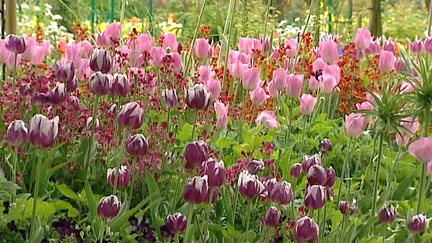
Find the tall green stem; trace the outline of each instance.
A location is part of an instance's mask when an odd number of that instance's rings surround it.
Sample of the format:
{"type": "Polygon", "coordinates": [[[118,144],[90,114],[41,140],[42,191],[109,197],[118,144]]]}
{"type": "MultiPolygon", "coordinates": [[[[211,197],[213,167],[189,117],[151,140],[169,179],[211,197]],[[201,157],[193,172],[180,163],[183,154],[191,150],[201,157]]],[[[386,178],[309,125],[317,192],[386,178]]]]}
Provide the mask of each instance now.
{"type": "Polygon", "coordinates": [[[178,175],[176,186],[175,192],[172,203],[171,208],[171,213],[174,213],[175,207],[177,204],[177,200],[178,192],[182,184],[183,184],[181,180],[183,179],[183,174],[185,167],[185,162],[183,162],[181,166],[181,169],[179,174],[178,175]]]}
{"type": "Polygon", "coordinates": [[[194,141],[194,136],[196,128],[197,121],[198,111],[199,110],[195,110],[194,113],[193,123],[194,121],[193,126],[191,137],[191,141],[194,141]]]}
{"type": "Polygon", "coordinates": [[[252,204],[250,200],[249,204],[246,209],[247,210],[246,215],[246,229],[245,242],[247,242],[249,229],[250,223],[250,218],[251,208],[251,204],[252,204]]]}
{"type": "Polygon", "coordinates": [[[341,174],[341,179],[338,192],[337,205],[339,205],[340,199],[342,193],[341,189],[342,191],[343,180],[345,179],[344,177],[348,161],[350,151],[352,146],[353,140],[353,138],[351,138],[349,143],[347,151],[344,162],[341,174]]]}
{"type": "MultiPolygon", "coordinates": [[[[233,2],[236,0],[230,0],[228,8],[227,16],[225,22],[223,31],[223,35],[225,38],[228,28],[229,24],[229,20],[231,19],[232,12],[232,8],[233,2]]],[[[221,46],[218,59],[218,67],[220,67],[222,58],[222,54],[224,49],[224,42],[221,42],[221,46]]]]}
{"type": "Polygon", "coordinates": [[[36,179],[35,183],[33,207],[31,222],[30,237],[29,239],[33,239],[34,237],[36,215],[37,207],[37,202],[39,194],[40,181],[40,177],[41,167],[43,156],[41,153],[38,157],[38,160],[36,170],[36,179]]]}
{"type": "Polygon", "coordinates": [[[270,7],[272,0],[268,0],[267,2],[266,15],[265,22],[264,33],[262,47],[262,52],[264,55],[265,49],[265,41],[267,33],[267,29],[268,19],[270,7]]]}
{"type": "Polygon", "coordinates": [[[328,104],[327,111],[327,118],[330,119],[331,119],[331,113],[330,115],[331,111],[332,99],[332,94],[329,94],[328,104]]]}
{"type": "Polygon", "coordinates": [[[88,168],[90,163],[91,149],[93,145],[93,142],[95,131],[97,116],[97,112],[98,104],[100,96],[98,95],[96,95],[93,106],[93,115],[91,123],[91,135],[88,148],[86,152],[87,152],[87,154],[85,158],[84,169],[84,179],[87,179],[88,168]]]}
{"type": "Polygon", "coordinates": [[[378,193],[378,185],[380,169],[381,165],[381,161],[383,144],[383,133],[385,132],[380,132],[379,136],[380,136],[379,148],[378,152],[378,156],[377,167],[375,176],[374,187],[373,201],[372,208],[372,216],[376,215],[375,214],[377,197],[378,193]]]}
{"type": "MultiPolygon", "coordinates": [[[[322,239],[325,235],[326,222],[327,212],[327,203],[325,203],[324,210],[324,215],[323,220],[320,225],[321,227],[320,231],[319,232],[319,239],[322,239]]],[[[327,188],[326,189],[327,191],[327,188]]]]}
{"type": "Polygon", "coordinates": [[[14,61],[13,76],[12,91],[12,95],[15,96],[16,84],[16,80],[17,64],[17,54],[15,54],[14,57],[14,61]]]}
{"type": "Polygon", "coordinates": [[[205,233],[203,234],[207,234],[209,223],[210,225],[210,213],[212,205],[212,201],[214,193],[214,187],[210,187],[210,196],[207,207],[206,212],[206,225],[203,232],[205,233]]]}
{"type": "Polygon", "coordinates": [[[231,224],[232,224],[233,227],[235,223],[236,212],[238,199],[239,193],[239,186],[237,185],[236,187],[234,202],[233,215],[231,224]]]}
{"type": "MultiPolygon", "coordinates": [[[[422,163],[421,178],[419,188],[420,186],[419,195],[419,199],[417,209],[417,214],[418,214],[422,211],[423,201],[423,197],[425,186],[426,179],[427,163],[422,163]]],[[[424,132],[424,137],[428,137],[429,135],[429,130],[430,122],[431,110],[430,112],[431,107],[429,106],[425,108],[425,113],[424,132]]]]}
{"type": "Polygon", "coordinates": [[[234,0],[233,8],[232,9],[232,13],[230,16],[230,22],[228,34],[228,40],[226,48],[226,52],[225,59],[223,76],[222,89],[222,91],[225,91],[227,80],[228,63],[231,39],[232,35],[232,30],[234,19],[234,14],[236,6],[237,0],[234,0]]]}
{"type": "Polygon", "coordinates": [[[192,225],[191,226],[193,214],[194,204],[190,203],[189,204],[189,208],[187,220],[187,224],[185,234],[184,242],[187,243],[189,242],[190,232],[192,225]]]}
{"type": "Polygon", "coordinates": [[[294,178],[294,181],[292,185],[293,199],[292,203],[291,201],[292,215],[293,219],[294,219],[298,218],[296,217],[295,208],[295,202],[294,204],[296,197],[296,190],[297,178],[294,178]]]}
{"type": "Polygon", "coordinates": [[[101,233],[99,243],[103,243],[103,240],[105,232],[105,226],[106,228],[105,223],[103,223],[103,228],[102,226],[101,233]]]}
{"type": "MultiPolygon", "coordinates": [[[[134,86],[133,101],[136,101],[136,97],[139,89],[138,84],[138,74],[134,74],[134,86]]],[[[158,71],[157,80],[158,78],[158,85],[159,83],[159,69],[157,69],[158,71]]]]}
{"type": "Polygon", "coordinates": [[[431,32],[432,20],[432,1],[430,0],[425,0],[427,1],[431,1],[429,5],[429,17],[428,24],[428,28],[427,32],[429,37],[431,36],[431,32]]]}
{"type": "MultiPolygon", "coordinates": [[[[12,183],[15,184],[16,184],[16,178],[17,162],[17,148],[13,147],[12,150],[13,150],[12,153],[13,172],[12,173],[12,183]]],[[[15,202],[16,192],[16,189],[12,195],[12,204],[16,203],[15,202]]]]}
{"type": "Polygon", "coordinates": [[[243,128],[244,122],[246,111],[246,107],[247,103],[245,100],[243,103],[243,107],[242,112],[241,121],[239,125],[238,136],[238,142],[240,143],[242,140],[243,130],[242,132],[243,128]]]}

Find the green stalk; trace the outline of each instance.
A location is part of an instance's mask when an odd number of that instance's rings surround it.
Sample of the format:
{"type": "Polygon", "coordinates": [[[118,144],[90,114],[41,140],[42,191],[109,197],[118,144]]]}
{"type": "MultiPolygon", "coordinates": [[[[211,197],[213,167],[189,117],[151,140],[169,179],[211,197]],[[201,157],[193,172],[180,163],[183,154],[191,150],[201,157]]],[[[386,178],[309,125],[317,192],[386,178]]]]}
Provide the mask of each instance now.
{"type": "MultiPolygon", "coordinates": [[[[316,210],[318,211],[317,214],[318,214],[317,219],[318,224],[320,225],[320,220],[321,210],[320,209],[316,210]]],[[[320,241],[320,237],[319,235],[317,242],[319,243],[320,241]]]]}
{"type": "Polygon", "coordinates": [[[210,225],[210,213],[212,205],[212,201],[214,193],[214,187],[210,187],[210,197],[208,203],[208,205],[206,211],[206,225],[204,229],[204,234],[207,234],[208,228],[209,223],[210,225]]]}
{"type": "Polygon", "coordinates": [[[265,51],[265,41],[267,32],[267,28],[269,12],[270,7],[271,3],[272,0],[268,0],[267,3],[266,14],[265,23],[263,40],[262,51],[263,55],[265,51]]]}
{"type": "Polygon", "coordinates": [[[129,198],[129,205],[131,205],[132,198],[133,194],[135,178],[136,174],[136,163],[138,159],[139,158],[132,158],[132,162],[131,173],[132,173],[131,180],[131,185],[129,193],[130,197],[129,198]]]}
{"type": "Polygon", "coordinates": [[[189,203],[189,207],[187,220],[187,224],[183,242],[188,243],[189,241],[189,237],[191,226],[193,214],[193,210],[194,206],[192,203],[189,203]]]}
{"type": "MultiPolygon", "coordinates": [[[[13,146],[12,151],[13,149],[12,154],[13,171],[12,176],[12,183],[15,184],[16,184],[16,179],[17,163],[17,148],[14,148],[13,146]]],[[[12,195],[12,204],[14,204],[15,203],[16,191],[15,189],[15,191],[12,195]]]]}
{"type": "Polygon", "coordinates": [[[245,100],[243,103],[243,107],[242,112],[241,121],[239,125],[239,128],[237,136],[238,138],[238,142],[240,143],[242,139],[242,133],[244,122],[245,117],[246,109],[247,102],[245,100]]]}
{"type": "Polygon", "coordinates": [[[340,240],[337,242],[343,242],[345,228],[346,224],[346,220],[347,216],[343,215],[342,226],[340,233],[340,240]]]}
{"type": "MultiPolygon", "coordinates": [[[[429,13],[428,28],[428,36],[431,36],[431,32],[432,20],[432,4],[430,4],[429,7],[429,13]]],[[[427,1],[429,0],[425,0],[427,1]]]]}
{"type": "Polygon", "coordinates": [[[96,123],[97,117],[96,118],[98,103],[100,98],[97,94],[94,101],[93,110],[93,115],[91,125],[91,135],[88,148],[87,150],[87,154],[85,158],[84,169],[84,179],[88,179],[87,178],[88,167],[90,162],[90,157],[91,149],[93,145],[93,140],[95,132],[96,123]]]}
{"type": "Polygon", "coordinates": [[[307,116],[305,116],[305,121],[304,121],[302,134],[300,148],[301,148],[300,151],[303,152],[304,144],[304,140],[306,132],[307,125],[308,121],[307,116]]]}
{"type": "Polygon", "coordinates": [[[236,212],[238,200],[239,192],[240,187],[237,185],[235,193],[234,204],[232,221],[231,223],[233,227],[235,223],[236,212]]]}
{"type": "Polygon", "coordinates": [[[34,191],[34,195],[33,208],[31,221],[30,238],[28,239],[33,239],[34,237],[36,215],[37,207],[37,203],[39,192],[40,183],[40,179],[41,165],[43,156],[41,153],[38,157],[38,160],[36,170],[36,178],[34,191]]]}
{"type": "Polygon", "coordinates": [[[175,235],[175,243],[179,243],[179,235],[177,232],[175,235]]]}
{"type": "Polygon", "coordinates": [[[385,243],[386,236],[387,226],[386,224],[382,225],[384,226],[383,229],[383,243],[385,243]]]}
{"type": "MultiPolygon", "coordinates": [[[[138,92],[138,75],[136,74],[134,74],[134,88],[133,101],[136,101],[136,96],[138,92]]],[[[158,71],[157,80],[158,78],[158,85],[159,83],[159,69],[157,69],[158,71]]]]}
{"type": "Polygon", "coordinates": [[[390,189],[392,180],[393,180],[394,172],[395,169],[397,165],[398,160],[400,153],[400,152],[402,148],[399,148],[393,164],[391,169],[390,176],[387,182],[386,190],[385,195],[385,202],[388,198],[390,189]]]}
{"type": "Polygon", "coordinates": [[[12,91],[12,95],[15,96],[16,84],[16,80],[17,64],[17,54],[15,54],[14,57],[14,61],[13,76],[12,91]]]}
{"type": "Polygon", "coordinates": [[[329,94],[329,99],[327,110],[327,118],[330,119],[331,119],[331,113],[330,115],[331,110],[332,98],[332,94],[329,94]]]}
{"type": "Polygon", "coordinates": [[[341,193],[343,181],[345,179],[344,177],[348,161],[348,159],[351,148],[353,142],[353,138],[350,138],[350,140],[347,151],[344,162],[341,174],[341,179],[338,192],[337,205],[339,205],[340,199],[342,192],[341,193]]]}
{"type": "Polygon", "coordinates": [[[103,238],[105,233],[105,229],[106,225],[105,227],[105,222],[103,222],[103,226],[101,230],[101,234],[100,238],[99,243],[102,243],[103,242],[103,238]]]}
{"type": "Polygon", "coordinates": [[[378,191],[378,187],[379,175],[381,164],[382,151],[383,143],[383,135],[382,131],[379,135],[380,137],[379,148],[378,152],[378,156],[377,167],[375,176],[374,187],[373,201],[372,208],[372,216],[376,215],[375,214],[377,197],[378,191]]]}
{"type": "Polygon", "coordinates": [[[183,183],[182,184],[181,179],[183,179],[183,174],[185,167],[186,162],[183,162],[181,166],[181,170],[178,176],[176,184],[176,188],[172,203],[171,207],[171,213],[174,213],[175,207],[175,206],[177,203],[177,198],[179,189],[183,183]]]}
{"type": "Polygon", "coordinates": [[[189,55],[186,61],[184,71],[184,76],[186,79],[189,75],[189,71],[188,73],[189,67],[190,61],[191,61],[195,43],[198,33],[205,7],[207,4],[207,0],[204,0],[204,2],[202,5],[198,20],[194,33],[193,40],[192,38],[191,46],[189,51],[189,55]]]}
{"type": "Polygon", "coordinates": [[[250,202],[246,209],[247,213],[246,211],[246,229],[245,242],[247,242],[249,229],[250,223],[250,219],[251,205],[252,203],[250,202]]]}
{"type": "Polygon", "coordinates": [[[296,194],[296,190],[297,178],[294,178],[294,181],[292,185],[293,197],[293,201],[291,203],[293,219],[296,219],[295,206],[294,201],[295,203],[296,194]]]}
{"type": "MultiPolygon", "coordinates": [[[[323,238],[325,235],[326,218],[327,216],[327,203],[325,203],[324,210],[324,216],[323,220],[320,225],[321,227],[320,231],[319,232],[319,239],[323,238]]],[[[327,188],[326,189],[327,191],[327,188]]]]}
{"type": "MultiPolygon", "coordinates": [[[[125,0],[122,0],[121,10],[120,17],[120,24],[122,27],[123,20],[124,20],[125,6],[125,0]]],[[[122,45],[122,39],[120,36],[120,42],[122,45]]],[[[120,28],[122,29],[124,28],[120,28]]]]}
{"type": "Polygon", "coordinates": [[[194,136],[196,128],[197,118],[198,114],[198,110],[195,110],[194,115],[194,119],[193,119],[194,121],[192,133],[191,137],[191,141],[194,141],[194,136]]]}
{"type": "MultiPolygon", "coordinates": [[[[229,21],[231,19],[232,11],[233,0],[230,0],[228,8],[228,11],[224,26],[223,32],[222,36],[225,37],[226,35],[227,30],[229,21]]],[[[221,42],[220,50],[218,60],[218,62],[217,66],[220,67],[222,58],[223,49],[224,47],[223,42],[221,42]]]]}
{"type": "Polygon", "coordinates": [[[233,11],[230,17],[230,22],[228,36],[228,40],[226,48],[226,52],[225,59],[223,76],[222,89],[222,91],[225,91],[227,79],[228,63],[229,52],[230,48],[229,47],[231,42],[232,32],[233,22],[236,5],[237,0],[234,0],[233,8],[232,11],[233,11]]]}
{"type": "MultiPolygon", "coordinates": [[[[417,209],[417,214],[419,214],[421,212],[423,204],[423,197],[425,186],[426,179],[427,163],[422,163],[421,178],[420,182],[419,199],[417,209]]],[[[429,135],[429,131],[430,117],[431,113],[430,111],[430,107],[428,106],[425,111],[425,116],[424,133],[424,137],[428,137],[429,135]]]]}

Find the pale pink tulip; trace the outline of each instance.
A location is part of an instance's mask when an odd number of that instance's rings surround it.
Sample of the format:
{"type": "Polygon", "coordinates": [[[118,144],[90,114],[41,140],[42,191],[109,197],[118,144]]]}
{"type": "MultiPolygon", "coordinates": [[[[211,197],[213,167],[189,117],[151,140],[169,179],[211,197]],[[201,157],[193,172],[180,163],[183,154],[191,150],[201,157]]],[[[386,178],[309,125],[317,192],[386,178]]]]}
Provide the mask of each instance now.
{"type": "Polygon", "coordinates": [[[317,98],[309,94],[304,94],[301,96],[300,103],[301,101],[300,108],[302,114],[307,115],[308,115],[312,114],[317,102],[317,98]]]}
{"type": "Polygon", "coordinates": [[[432,137],[426,137],[412,142],[408,149],[410,154],[415,157],[422,163],[427,163],[432,161],[432,137]]]}
{"type": "Polygon", "coordinates": [[[265,127],[271,129],[275,128],[281,125],[280,124],[276,119],[276,116],[274,112],[272,111],[265,110],[260,113],[255,120],[255,122],[257,125],[261,124],[265,127]]]}

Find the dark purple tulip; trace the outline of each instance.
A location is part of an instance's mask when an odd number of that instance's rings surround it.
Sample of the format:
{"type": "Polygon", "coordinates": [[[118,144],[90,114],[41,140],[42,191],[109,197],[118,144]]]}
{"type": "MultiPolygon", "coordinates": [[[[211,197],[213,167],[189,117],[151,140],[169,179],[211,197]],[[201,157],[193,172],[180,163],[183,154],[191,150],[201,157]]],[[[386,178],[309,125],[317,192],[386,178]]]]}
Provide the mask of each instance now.
{"type": "Polygon", "coordinates": [[[129,127],[133,129],[135,129],[139,128],[143,124],[144,112],[144,111],[137,102],[132,102],[122,105],[118,115],[118,122],[120,126],[124,126],[129,127]]]}
{"type": "Polygon", "coordinates": [[[251,160],[246,166],[247,171],[251,174],[255,175],[262,171],[264,171],[265,167],[265,165],[263,161],[261,160],[251,160]]]}
{"type": "Polygon", "coordinates": [[[148,147],[148,143],[144,135],[140,134],[135,134],[127,139],[126,144],[126,150],[130,156],[142,156],[146,154],[147,152],[148,147]]]}
{"type": "Polygon", "coordinates": [[[287,181],[282,181],[281,183],[277,183],[274,187],[270,193],[270,196],[271,200],[277,203],[284,205],[289,204],[293,199],[293,193],[291,184],[286,182],[287,181]]]}
{"type": "Polygon", "coordinates": [[[109,72],[111,70],[112,66],[112,61],[108,51],[107,51],[103,49],[95,49],[92,54],[89,61],[89,65],[91,69],[95,72],[99,72],[99,71],[105,74],[109,72]]]}
{"type": "Polygon", "coordinates": [[[320,185],[312,185],[314,186],[309,186],[307,189],[307,193],[304,200],[305,204],[305,206],[309,209],[319,209],[323,207],[326,201],[326,196],[325,187],[324,187],[320,185]]]}
{"type": "Polygon", "coordinates": [[[307,177],[309,185],[322,185],[322,186],[326,185],[327,179],[327,173],[325,169],[319,165],[312,165],[308,171],[308,175],[307,177]]]}
{"type": "Polygon", "coordinates": [[[324,139],[323,141],[320,141],[318,147],[319,147],[319,151],[323,154],[327,154],[325,153],[332,151],[333,147],[332,141],[328,139],[324,139]]]}
{"type": "Polygon", "coordinates": [[[112,80],[111,89],[111,93],[116,96],[126,96],[130,91],[131,90],[129,81],[126,74],[119,74],[115,73],[114,76],[112,80]]]}
{"type": "Polygon", "coordinates": [[[206,142],[202,140],[197,140],[199,141],[192,142],[187,145],[184,152],[184,157],[186,161],[186,163],[185,168],[190,169],[192,169],[197,166],[201,166],[201,163],[205,161],[209,158],[209,150],[208,146],[206,142]]]}
{"type": "Polygon", "coordinates": [[[117,215],[119,211],[121,206],[121,202],[118,200],[117,196],[111,195],[112,196],[103,197],[100,201],[97,208],[98,215],[103,218],[113,218],[117,215]]]}
{"type": "Polygon", "coordinates": [[[343,215],[350,216],[354,215],[355,212],[357,208],[356,202],[355,199],[351,205],[348,201],[340,201],[339,206],[340,211],[343,215]]]}
{"type": "Polygon", "coordinates": [[[71,82],[67,82],[66,85],[66,89],[68,93],[71,93],[75,91],[78,87],[78,79],[75,75],[71,82]]]}
{"type": "Polygon", "coordinates": [[[38,94],[34,94],[33,98],[33,102],[37,104],[42,105],[47,104],[49,100],[48,99],[48,95],[46,94],[40,93],[36,93],[38,94]]]}
{"type": "Polygon", "coordinates": [[[334,184],[336,180],[336,174],[335,170],[331,167],[329,167],[326,171],[327,176],[327,180],[325,186],[328,187],[332,187],[334,184]]]}
{"type": "Polygon", "coordinates": [[[183,192],[184,199],[185,201],[196,204],[201,204],[199,203],[205,202],[205,200],[209,191],[208,188],[208,180],[206,175],[205,174],[202,178],[198,176],[191,179],[189,178],[184,188],[184,194],[183,192]]]}
{"type": "Polygon", "coordinates": [[[291,168],[290,174],[292,178],[296,178],[296,179],[301,177],[302,167],[303,166],[299,163],[295,163],[291,168]]]}
{"type": "Polygon", "coordinates": [[[396,218],[397,214],[397,209],[392,206],[391,205],[389,209],[388,207],[384,205],[380,210],[379,212],[379,216],[380,220],[384,223],[390,223],[390,224],[394,222],[396,218]]]}
{"type": "Polygon", "coordinates": [[[279,225],[280,216],[277,208],[275,207],[270,207],[267,212],[265,216],[265,217],[264,221],[265,225],[269,226],[276,227],[279,225]]]}
{"type": "Polygon", "coordinates": [[[6,38],[5,45],[6,49],[15,54],[20,54],[24,53],[27,48],[27,38],[24,36],[18,36],[13,34],[9,34],[6,38]]]}
{"type": "Polygon", "coordinates": [[[221,187],[224,183],[226,179],[226,172],[223,161],[219,161],[219,162],[213,159],[210,159],[201,164],[201,175],[207,175],[208,177],[208,183],[209,187],[221,187]]]}
{"type": "Polygon", "coordinates": [[[409,230],[413,232],[422,232],[425,230],[427,223],[427,219],[425,215],[421,214],[414,216],[410,219],[409,224],[409,230]]]}
{"type": "Polygon", "coordinates": [[[24,122],[20,120],[16,120],[12,122],[11,122],[7,130],[7,139],[11,146],[20,146],[26,143],[28,139],[28,131],[24,122]]]}
{"type": "Polygon", "coordinates": [[[57,83],[57,86],[52,90],[48,93],[48,102],[54,105],[57,105],[62,103],[66,100],[67,96],[67,91],[64,83],[57,83]]]}
{"type": "Polygon", "coordinates": [[[61,82],[65,83],[72,82],[72,81],[75,76],[75,68],[74,61],[70,60],[72,61],[69,61],[63,65],[58,65],[56,71],[56,75],[58,80],[61,82]]]}
{"type": "MultiPolygon", "coordinates": [[[[212,203],[216,203],[219,198],[220,192],[220,187],[215,187],[214,186],[213,191],[212,203]]],[[[209,190],[207,194],[206,195],[205,201],[203,202],[208,203],[210,199],[210,196],[212,188],[209,187],[209,190]]]]}
{"type": "Polygon", "coordinates": [[[317,223],[313,219],[306,216],[297,220],[296,225],[294,231],[295,239],[299,242],[314,242],[318,240],[319,234],[319,228],[317,223]]]}
{"type": "Polygon", "coordinates": [[[29,139],[33,145],[45,148],[51,146],[54,142],[57,136],[58,132],[58,127],[59,117],[57,116],[51,120],[41,114],[37,114],[30,120],[29,139]]]}
{"type": "Polygon", "coordinates": [[[273,179],[270,179],[264,182],[263,184],[265,188],[266,193],[267,191],[267,196],[270,197],[270,194],[273,189],[278,183],[276,179],[275,178],[271,178],[273,179]]]}
{"type": "Polygon", "coordinates": [[[128,186],[130,182],[131,178],[131,169],[125,166],[121,166],[119,170],[117,169],[119,168],[110,169],[110,167],[107,171],[107,181],[109,185],[113,187],[115,186],[115,180],[117,175],[117,188],[123,188],[128,186]],[[118,172],[118,173],[115,172],[119,171],[118,172]]]}
{"type": "Polygon", "coordinates": [[[401,58],[397,58],[394,65],[395,71],[398,73],[402,72],[405,67],[405,61],[401,58]]]}
{"type": "Polygon", "coordinates": [[[302,167],[303,171],[308,172],[310,167],[314,165],[320,165],[321,167],[321,161],[319,156],[315,154],[315,155],[308,157],[310,156],[304,156],[303,161],[302,167]]]}
{"type": "Polygon", "coordinates": [[[94,94],[99,95],[105,95],[109,93],[110,89],[110,80],[108,76],[100,72],[95,72],[90,78],[90,89],[94,94]]]}
{"type": "Polygon", "coordinates": [[[19,91],[20,95],[24,96],[29,94],[31,92],[32,88],[31,84],[29,83],[25,83],[27,84],[23,84],[20,88],[19,91]]]}
{"type": "Polygon", "coordinates": [[[255,175],[251,175],[246,171],[242,171],[239,176],[238,183],[240,190],[239,190],[242,195],[249,198],[253,198],[261,195],[265,192],[265,188],[261,181],[259,181],[257,176],[255,175]]]}
{"type": "Polygon", "coordinates": [[[187,106],[192,109],[198,110],[202,110],[207,109],[210,104],[211,99],[212,95],[205,87],[204,85],[200,84],[196,84],[196,85],[186,90],[186,94],[185,99],[187,106]]]}
{"type": "Polygon", "coordinates": [[[167,226],[168,230],[174,233],[176,233],[184,231],[187,225],[187,217],[181,214],[181,213],[177,213],[173,215],[169,215],[167,218],[167,226]]]}
{"type": "Polygon", "coordinates": [[[178,101],[178,97],[175,89],[165,89],[162,94],[166,105],[171,108],[175,108],[177,105],[178,101]]]}

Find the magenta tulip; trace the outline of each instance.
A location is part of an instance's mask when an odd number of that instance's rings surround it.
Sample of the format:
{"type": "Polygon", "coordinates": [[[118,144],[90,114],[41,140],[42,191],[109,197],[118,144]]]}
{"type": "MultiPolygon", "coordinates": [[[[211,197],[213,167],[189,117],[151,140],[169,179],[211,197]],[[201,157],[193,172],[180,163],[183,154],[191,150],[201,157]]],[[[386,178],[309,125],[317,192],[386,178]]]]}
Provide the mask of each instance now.
{"type": "Polygon", "coordinates": [[[100,72],[95,72],[90,78],[90,89],[94,94],[99,95],[106,95],[109,93],[111,86],[111,84],[108,76],[100,72]]]}
{"type": "Polygon", "coordinates": [[[401,58],[397,58],[394,64],[395,71],[398,73],[400,73],[404,70],[405,66],[405,61],[401,58]]]}
{"type": "Polygon", "coordinates": [[[322,186],[326,185],[327,181],[327,173],[326,171],[322,166],[318,165],[314,165],[309,168],[307,178],[309,186],[310,185],[322,185],[322,186]]]}
{"type": "Polygon", "coordinates": [[[305,206],[309,209],[319,209],[323,207],[326,201],[326,194],[325,187],[324,187],[320,185],[312,185],[307,188],[307,192],[305,197],[304,200],[305,206]]]}
{"type": "Polygon", "coordinates": [[[131,90],[128,78],[126,74],[120,74],[116,73],[113,77],[111,87],[111,93],[116,96],[126,96],[130,91],[131,90]]]}
{"type": "Polygon", "coordinates": [[[140,134],[135,134],[127,139],[125,143],[126,145],[126,149],[127,153],[131,156],[144,156],[147,152],[148,148],[148,144],[147,140],[144,135],[140,134]]]}
{"type": "Polygon", "coordinates": [[[13,34],[9,34],[6,38],[5,43],[5,47],[6,49],[14,54],[21,54],[25,52],[27,48],[27,38],[24,36],[18,36],[13,34]]]}
{"type": "Polygon", "coordinates": [[[270,197],[273,202],[284,205],[289,204],[293,199],[293,193],[291,184],[285,181],[276,184],[272,190],[271,192],[268,192],[270,197]]]}
{"type": "Polygon", "coordinates": [[[350,216],[354,215],[355,212],[357,208],[355,199],[352,204],[347,201],[340,201],[339,206],[340,211],[343,215],[350,216]]]}
{"type": "Polygon", "coordinates": [[[107,181],[110,186],[115,187],[116,185],[116,176],[117,178],[117,188],[122,188],[126,187],[130,184],[131,176],[131,169],[125,166],[121,166],[120,169],[116,168],[112,169],[110,167],[107,171],[107,181]]]}
{"type": "Polygon", "coordinates": [[[411,52],[415,54],[418,54],[423,52],[424,50],[423,42],[422,42],[420,38],[420,41],[416,35],[414,42],[408,39],[409,47],[411,52]]]}
{"type": "Polygon", "coordinates": [[[296,163],[292,165],[290,172],[291,177],[297,179],[301,177],[302,167],[303,166],[299,163],[296,163]]]}
{"type": "Polygon", "coordinates": [[[172,109],[173,108],[177,107],[178,101],[178,97],[175,89],[164,89],[162,95],[164,99],[165,103],[168,107],[172,109]]]}
{"type": "Polygon", "coordinates": [[[177,213],[173,215],[168,215],[167,220],[167,229],[171,232],[176,233],[181,232],[185,230],[187,225],[187,217],[181,214],[181,213],[177,213]]]}
{"type": "Polygon", "coordinates": [[[207,175],[208,179],[208,186],[211,187],[220,187],[225,183],[226,177],[226,172],[223,161],[217,161],[213,159],[208,159],[208,160],[202,163],[201,166],[201,175],[207,175]]]}
{"type": "Polygon", "coordinates": [[[295,226],[294,233],[295,239],[299,242],[306,242],[311,243],[317,241],[319,237],[319,227],[317,223],[315,222],[313,218],[310,218],[306,216],[298,219],[295,226]]]}
{"type": "MultiPolygon", "coordinates": [[[[99,71],[104,74],[108,73],[112,68],[112,60],[107,50],[103,49],[97,49],[95,50],[94,50],[89,60],[89,65],[91,69],[95,72],[99,71]]],[[[76,60],[75,65],[78,63],[80,64],[81,62],[81,53],[78,60],[76,60]]]]}
{"type": "Polygon", "coordinates": [[[427,219],[425,215],[421,214],[414,216],[410,219],[409,223],[409,227],[408,227],[411,232],[423,232],[425,229],[427,225],[427,219]]]}
{"type": "Polygon", "coordinates": [[[109,219],[110,218],[114,218],[119,212],[121,207],[121,203],[118,199],[117,196],[112,195],[107,197],[103,197],[100,201],[97,208],[98,215],[103,218],[109,219]]]}
{"type": "Polygon", "coordinates": [[[260,172],[265,170],[265,165],[263,161],[262,160],[254,159],[255,160],[251,160],[245,167],[248,172],[253,175],[257,175],[260,172]]]}
{"type": "Polygon", "coordinates": [[[185,92],[186,93],[185,98],[186,103],[189,108],[196,110],[204,110],[208,108],[212,97],[212,93],[210,93],[204,85],[200,84],[195,84],[195,86],[187,88],[185,92]]]}
{"type": "Polygon", "coordinates": [[[196,176],[196,177],[188,179],[186,184],[184,188],[184,194],[183,192],[184,200],[190,203],[199,204],[206,201],[206,198],[209,190],[207,174],[202,177],[196,176]]]}
{"type": "Polygon", "coordinates": [[[379,217],[382,222],[385,223],[391,224],[392,223],[395,221],[397,214],[397,209],[392,206],[388,207],[385,205],[380,209],[379,213],[379,217]]]}
{"type": "Polygon", "coordinates": [[[430,37],[426,37],[424,44],[424,48],[426,52],[431,53],[432,53],[432,36],[428,36],[430,37]]]}
{"type": "Polygon", "coordinates": [[[334,169],[330,166],[326,171],[326,175],[327,179],[325,185],[327,187],[333,187],[334,184],[336,180],[336,173],[334,169]]]}
{"type": "Polygon", "coordinates": [[[208,146],[206,142],[202,140],[198,140],[190,143],[186,146],[184,153],[184,157],[186,162],[185,167],[185,168],[190,169],[192,169],[198,166],[198,167],[202,166],[200,165],[209,158],[209,150],[208,146]]]}
{"type": "Polygon", "coordinates": [[[272,206],[272,207],[269,208],[265,216],[264,223],[265,225],[273,227],[277,227],[279,225],[280,217],[279,212],[277,208],[272,206]]]}
{"type": "Polygon", "coordinates": [[[319,142],[319,150],[321,153],[323,155],[330,151],[332,151],[333,147],[333,145],[332,141],[328,139],[325,139],[319,142]]]}
{"type": "Polygon", "coordinates": [[[137,102],[131,102],[121,106],[118,116],[118,122],[120,126],[130,127],[131,129],[135,129],[139,128],[143,124],[144,112],[144,111],[137,102]]]}
{"type": "Polygon", "coordinates": [[[261,181],[259,181],[257,176],[249,174],[247,171],[242,171],[239,176],[238,183],[240,190],[239,190],[242,195],[248,198],[253,198],[259,196],[265,192],[265,188],[261,181]]]}
{"type": "Polygon", "coordinates": [[[316,155],[310,156],[305,155],[303,159],[302,168],[302,169],[304,172],[308,172],[310,168],[314,165],[320,165],[321,167],[321,160],[319,156],[320,155],[314,154],[316,155]]]}

